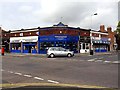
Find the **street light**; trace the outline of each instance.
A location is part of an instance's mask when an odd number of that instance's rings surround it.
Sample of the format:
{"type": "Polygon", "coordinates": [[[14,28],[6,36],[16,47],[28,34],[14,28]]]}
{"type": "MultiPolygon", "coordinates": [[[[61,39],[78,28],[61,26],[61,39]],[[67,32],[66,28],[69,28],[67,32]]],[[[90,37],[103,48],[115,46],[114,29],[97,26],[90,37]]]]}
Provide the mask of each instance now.
{"type": "Polygon", "coordinates": [[[91,15],[91,30],[92,28],[92,16],[97,15],[97,13],[95,13],[91,15]]]}
{"type": "Polygon", "coordinates": [[[93,55],[93,43],[92,38],[93,40],[92,35],[92,16],[97,15],[97,13],[95,13],[91,15],[91,25],[90,38],[91,38],[90,43],[90,55],[93,55]]]}

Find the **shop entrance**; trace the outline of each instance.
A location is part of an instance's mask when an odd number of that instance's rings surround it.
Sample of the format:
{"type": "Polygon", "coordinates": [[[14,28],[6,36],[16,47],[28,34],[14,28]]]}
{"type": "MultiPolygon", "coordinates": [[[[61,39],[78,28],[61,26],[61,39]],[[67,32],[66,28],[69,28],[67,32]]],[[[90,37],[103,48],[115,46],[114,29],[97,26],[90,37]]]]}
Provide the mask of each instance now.
{"type": "Polygon", "coordinates": [[[80,53],[88,53],[90,48],[89,49],[90,45],[89,43],[80,43],[80,53]]]}
{"type": "Polygon", "coordinates": [[[34,43],[26,43],[24,44],[23,45],[23,53],[35,53],[36,52],[37,53],[35,46],[36,48],[36,44],[34,43]]]}

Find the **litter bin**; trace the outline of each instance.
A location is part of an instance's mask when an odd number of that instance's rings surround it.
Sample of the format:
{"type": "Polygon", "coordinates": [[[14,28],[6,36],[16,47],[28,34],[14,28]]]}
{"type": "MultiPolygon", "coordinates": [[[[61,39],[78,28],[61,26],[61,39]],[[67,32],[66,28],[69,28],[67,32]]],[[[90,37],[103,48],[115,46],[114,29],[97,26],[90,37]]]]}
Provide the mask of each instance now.
{"type": "Polygon", "coordinates": [[[93,50],[90,50],[90,55],[93,55],[93,50]]]}

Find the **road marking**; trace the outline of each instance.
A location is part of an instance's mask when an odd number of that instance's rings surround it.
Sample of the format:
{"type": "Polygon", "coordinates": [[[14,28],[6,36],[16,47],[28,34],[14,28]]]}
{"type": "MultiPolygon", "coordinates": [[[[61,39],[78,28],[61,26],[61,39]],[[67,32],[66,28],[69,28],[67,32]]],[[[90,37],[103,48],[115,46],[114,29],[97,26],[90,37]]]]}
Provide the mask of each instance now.
{"type": "Polygon", "coordinates": [[[1,69],[1,71],[6,71],[2,69],[1,69]]]}
{"type": "Polygon", "coordinates": [[[87,61],[91,62],[96,60],[94,59],[90,59],[88,60],[87,61]]]}
{"type": "Polygon", "coordinates": [[[38,77],[34,77],[34,79],[41,80],[45,80],[43,79],[38,77]]]}
{"type": "Polygon", "coordinates": [[[112,61],[103,61],[106,63],[110,63],[112,61]]]}
{"type": "Polygon", "coordinates": [[[97,58],[101,60],[102,58],[103,60],[103,57],[99,57],[101,58],[97,58]]]}
{"type": "Polygon", "coordinates": [[[97,62],[102,62],[104,60],[96,60],[98,61],[94,61],[97,62]]]}
{"type": "Polygon", "coordinates": [[[12,71],[8,71],[10,73],[14,73],[12,71]]]}
{"type": "Polygon", "coordinates": [[[14,74],[18,75],[22,75],[22,73],[15,72],[14,74]]]}
{"type": "Polygon", "coordinates": [[[29,77],[33,77],[30,75],[24,75],[22,76],[29,77]]]}
{"type": "Polygon", "coordinates": [[[116,64],[120,63],[120,61],[114,61],[111,63],[116,63],[116,64]]]}
{"type": "Polygon", "coordinates": [[[49,80],[47,81],[53,83],[58,84],[59,82],[51,80],[49,80]]]}

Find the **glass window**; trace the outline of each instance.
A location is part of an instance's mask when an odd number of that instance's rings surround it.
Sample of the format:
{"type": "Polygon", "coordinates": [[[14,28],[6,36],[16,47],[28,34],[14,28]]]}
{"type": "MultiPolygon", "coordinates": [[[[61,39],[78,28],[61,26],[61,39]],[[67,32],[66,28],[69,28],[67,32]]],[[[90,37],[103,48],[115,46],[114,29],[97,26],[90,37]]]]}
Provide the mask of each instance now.
{"type": "Polygon", "coordinates": [[[11,44],[12,51],[13,50],[21,50],[21,43],[13,43],[15,44],[11,44]]]}

